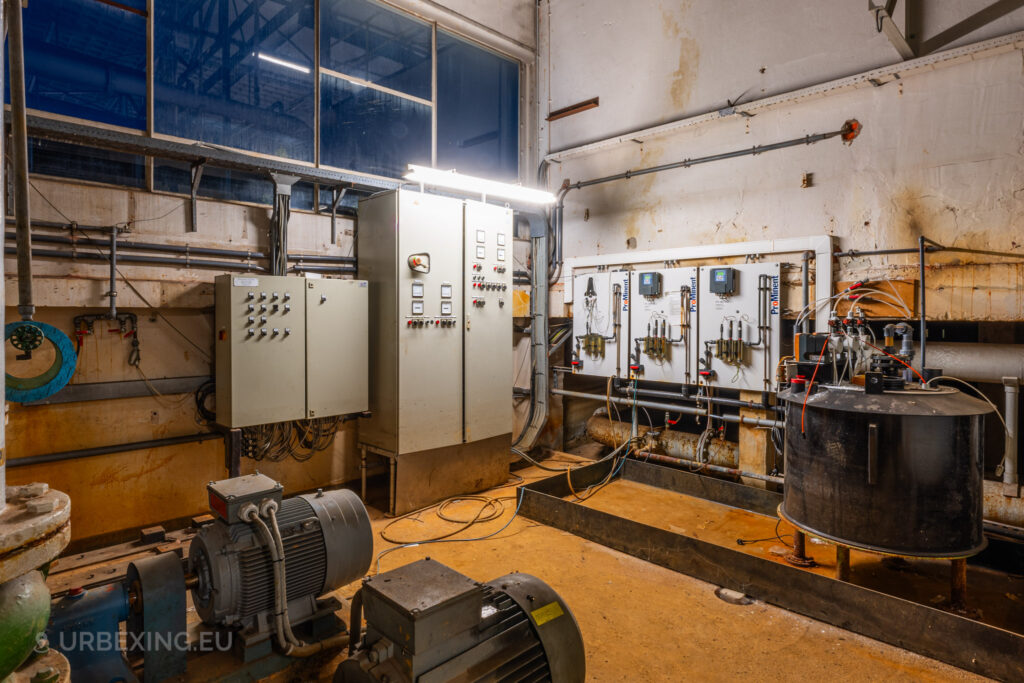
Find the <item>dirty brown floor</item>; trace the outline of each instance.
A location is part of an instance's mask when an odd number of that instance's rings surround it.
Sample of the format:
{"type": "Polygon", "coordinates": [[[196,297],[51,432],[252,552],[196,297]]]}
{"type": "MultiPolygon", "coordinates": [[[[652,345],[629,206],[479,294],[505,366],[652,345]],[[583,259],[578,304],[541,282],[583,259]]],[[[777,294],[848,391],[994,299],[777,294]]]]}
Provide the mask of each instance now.
{"type": "MultiPolygon", "coordinates": [[[[448,532],[460,525],[440,520],[432,508],[395,523],[371,506],[375,548],[382,572],[425,557],[433,558],[474,579],[488,581],[513,571],[528,572],[551,584],[575,613],[585,641],[588,681],[770,681],[795,680],[869,681],[882,680],[932,681],[985,679],[930,659],[758,602],[740,607],[717,599],[714,586],[521,517],[513,519],[515,483],[483,494],[505,498],[501,517],[472,527],[453,538],[476,538],[506,528],[489,539],[472,542],[424,544],[378,555],[397,545],[381,540],[380,531],[391,523],[388,533],[399,540],[414,541],[448,532]]],[[[774,520],[694,499],[629,482],[616,481],[595,494],[586,505],[735,547],[737,538],[773,536],[774,520]]],[[[270,678],[275,681],[330,680],[342,654],[310,660],[270,678]]],[[[238,666],[230,657],[217,654],[190,661],[187,681],[212,681],[234,672],[238,666]]],[[[870,556],[853,553],[853,580],[868,585],[878,570],[870,556]]],[[[447,513],[458,518],[472,518],[481,503],[468,501],[450,506],[447,513]]],[[[749,545],[748,551],[775,558],[783,546],[773,541],[749,545]]],[[[831,572],[832,548],[808,544],[823,566],[818,571],[831,572]]],[[[359,586],[358,581],[333,593],[343,604],[342,616],[347,620],[349,600],[359,586]]],[[[531,467],[517,472],[529,482],[551,475],[531,467]]],[[[941,575],[921,588],[924,597],[941,590],[941,575]]],[[[191,606],[188,619],[193,627],[198,620],[191,606]]]]}
{"type": "MultiPolygon", "coordinates": [[[[380,557],[381,572],[429,556],[477,580],[488,581],[512,571],[528,572],[548,582],[571,607],[581,628],[586,648],[588,681],[779,681],[796,679],[846,681],[884,680],[931,681],[985,679],[930,659],[758,602],[742,607],[718,600],[711,585],[524,518],[515,518],[505,530],[490,539],[468,543],[440,543],[401,549],[380,557]]],[[[592,506],[638,518],[640,511],[663,511],[679,504],[679,495],[666,502],[647,498],[658,490],[637,491],[629,481],[621,489],[609,485],[588,501],[592,506]]],[[[389,534],[408,541],[435,536],[457,527],[428,511],[390,526],[389,534]]],[[[500,529],[513,514],[514,500],[508,499],[502,518],[475,526],[455,538],[484,536],[500,529]]],[[[449,509],[449,514],[473,517],[480,503],[466,503],[449,509]]],[[[529,482],[549,475],[535,468],[517,471],[529,482]]],[[[374,511],[374,529],[378,532],[391,521],[374,511]]],[[[357,584],[336,591],[346,605],[357,584]]],[[[689,532],[707,523],[711,515],[687,522],[689,532]]],[[[380,539],[374,538],[376,553],[395,546],[380,539]]],[[[513,486],[488,493],[496,496],[515,495],[513,486]]],[[[722,536],[735,546],[735,535],[727,527],[722,536]]]]}

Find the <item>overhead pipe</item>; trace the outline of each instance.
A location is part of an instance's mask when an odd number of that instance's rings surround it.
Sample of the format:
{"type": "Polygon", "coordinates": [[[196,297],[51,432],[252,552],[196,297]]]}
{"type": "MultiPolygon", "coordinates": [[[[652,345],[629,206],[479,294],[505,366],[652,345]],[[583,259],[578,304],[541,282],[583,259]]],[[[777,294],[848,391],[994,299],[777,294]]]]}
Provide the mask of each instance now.
{"type": "Polygon", "coordinates": [[[19,296],[18,311],[24,321],[32,320],[35,310],[33,299],[31,225],[30,216],[27,118],[22,10],[21,0],[3,0],[8,32],[11,114],[12,145],[13,197],[17,238],[18,288],[19,296]]]}
{"type": "MultiPolygon", "coordinates": [[[[150,251],[201,256],[220,256],[245,260],[262,260],[267,258],[267,254],[260,251],[246,251],[216,248],[146,242],[131,240],[118,240],[117,245],[118,250],[139,251],[150,251]]],[[[33,233],[34,242],[58,244],[94,246],[104,247],[109,245],[108,241],[85,237],[73,237],[33,233]]],[[[316,254],[310,255],[292,253],[288,255],[289,262],[311,262],[337,264],[356,264],[356,258],[351,256],[341,256],[316,254]]],[[[38,228],[67,229],[79,229],[83,231],[110,231],[110,226],[91,226],[32,220],[31,225],[38,228]]],[[[4,236],[10,240],[16,239],[16,234],[8,232],[4,236]]],[[[8,218],[7,223],[14,223],[13,219],[8,218]]]]}
{"type": "MultiPolygon", "coordinates": [[[[183,268],[211,269],[229,271],[254,272],[263,273],[268,272],[266,267],[233,262],[199,259],[184,260],[168,257],[137,255],[125,255],[118,258],[121,263],[130,263],[152,265],[168,265],[183,268]]],[[[110,261],[106,253],[96,253],[50,249],[41,249],[33,248],[30,255],[37,257],[79,261],[93,261],[106,263],[110,261]]],[[[14,255],[18,253],[18,249],[14,247],[4,247],[4,253],[8,255],[14,255]]]]}
{"type": "MultiPolygon", "coordinates": [[[[611,403],[619,405],[634,406],[664,411],[693,415],[707,416],[706,410],[689,406],[631,399],[614,396],[610,397],[600,394],[587,393],[554,388],[551,393],[557,395],[611,403]]],[[[711,419],[757,427],[776,428],[784,428],[785,425],[783,421],[728,414],[713,414],[707,417],[711,419]]]]}

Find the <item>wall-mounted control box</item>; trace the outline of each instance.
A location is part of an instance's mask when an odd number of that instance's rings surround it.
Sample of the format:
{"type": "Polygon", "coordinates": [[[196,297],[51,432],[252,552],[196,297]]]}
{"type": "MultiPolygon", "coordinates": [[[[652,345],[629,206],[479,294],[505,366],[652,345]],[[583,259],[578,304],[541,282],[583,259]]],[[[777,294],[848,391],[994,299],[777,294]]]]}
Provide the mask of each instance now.
{"type": "Polygon", "coordinates": [[[360,412],[368,409],[367,343],[368,285],[363,281],[253,275],[219,275],[215,280],[216,422],[230,428],[360,412]]]}

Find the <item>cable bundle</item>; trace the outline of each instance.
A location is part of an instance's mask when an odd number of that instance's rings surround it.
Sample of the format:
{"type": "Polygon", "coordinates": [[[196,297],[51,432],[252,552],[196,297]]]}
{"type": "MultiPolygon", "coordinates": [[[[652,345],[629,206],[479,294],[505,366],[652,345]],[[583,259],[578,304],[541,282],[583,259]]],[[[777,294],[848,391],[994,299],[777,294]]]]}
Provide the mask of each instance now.
{"type": "Polygon", "coordinates": [[[258,460],[280,461],[290,456],[299,461],[307,461],[314,453],[327,450],[333,443],[341,420],[340,416],[258,425],[242,428],[243,456],[258,460]]]}

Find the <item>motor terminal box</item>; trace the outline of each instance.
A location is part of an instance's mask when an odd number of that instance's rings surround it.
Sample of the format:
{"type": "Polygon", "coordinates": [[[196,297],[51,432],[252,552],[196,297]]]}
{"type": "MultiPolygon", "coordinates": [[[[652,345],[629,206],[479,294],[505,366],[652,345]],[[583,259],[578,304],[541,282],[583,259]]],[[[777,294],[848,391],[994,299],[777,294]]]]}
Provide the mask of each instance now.
{"type": "Polygon", "coordinates": [[[282,485],[269,477],[258,473],[212,482],[207,485],[210,509],[229,524],[248,521],[241,517],[241,509],[250,502],[258,506],[265,500],[273,500],[280,506],[282,499],[282,485]]]}

